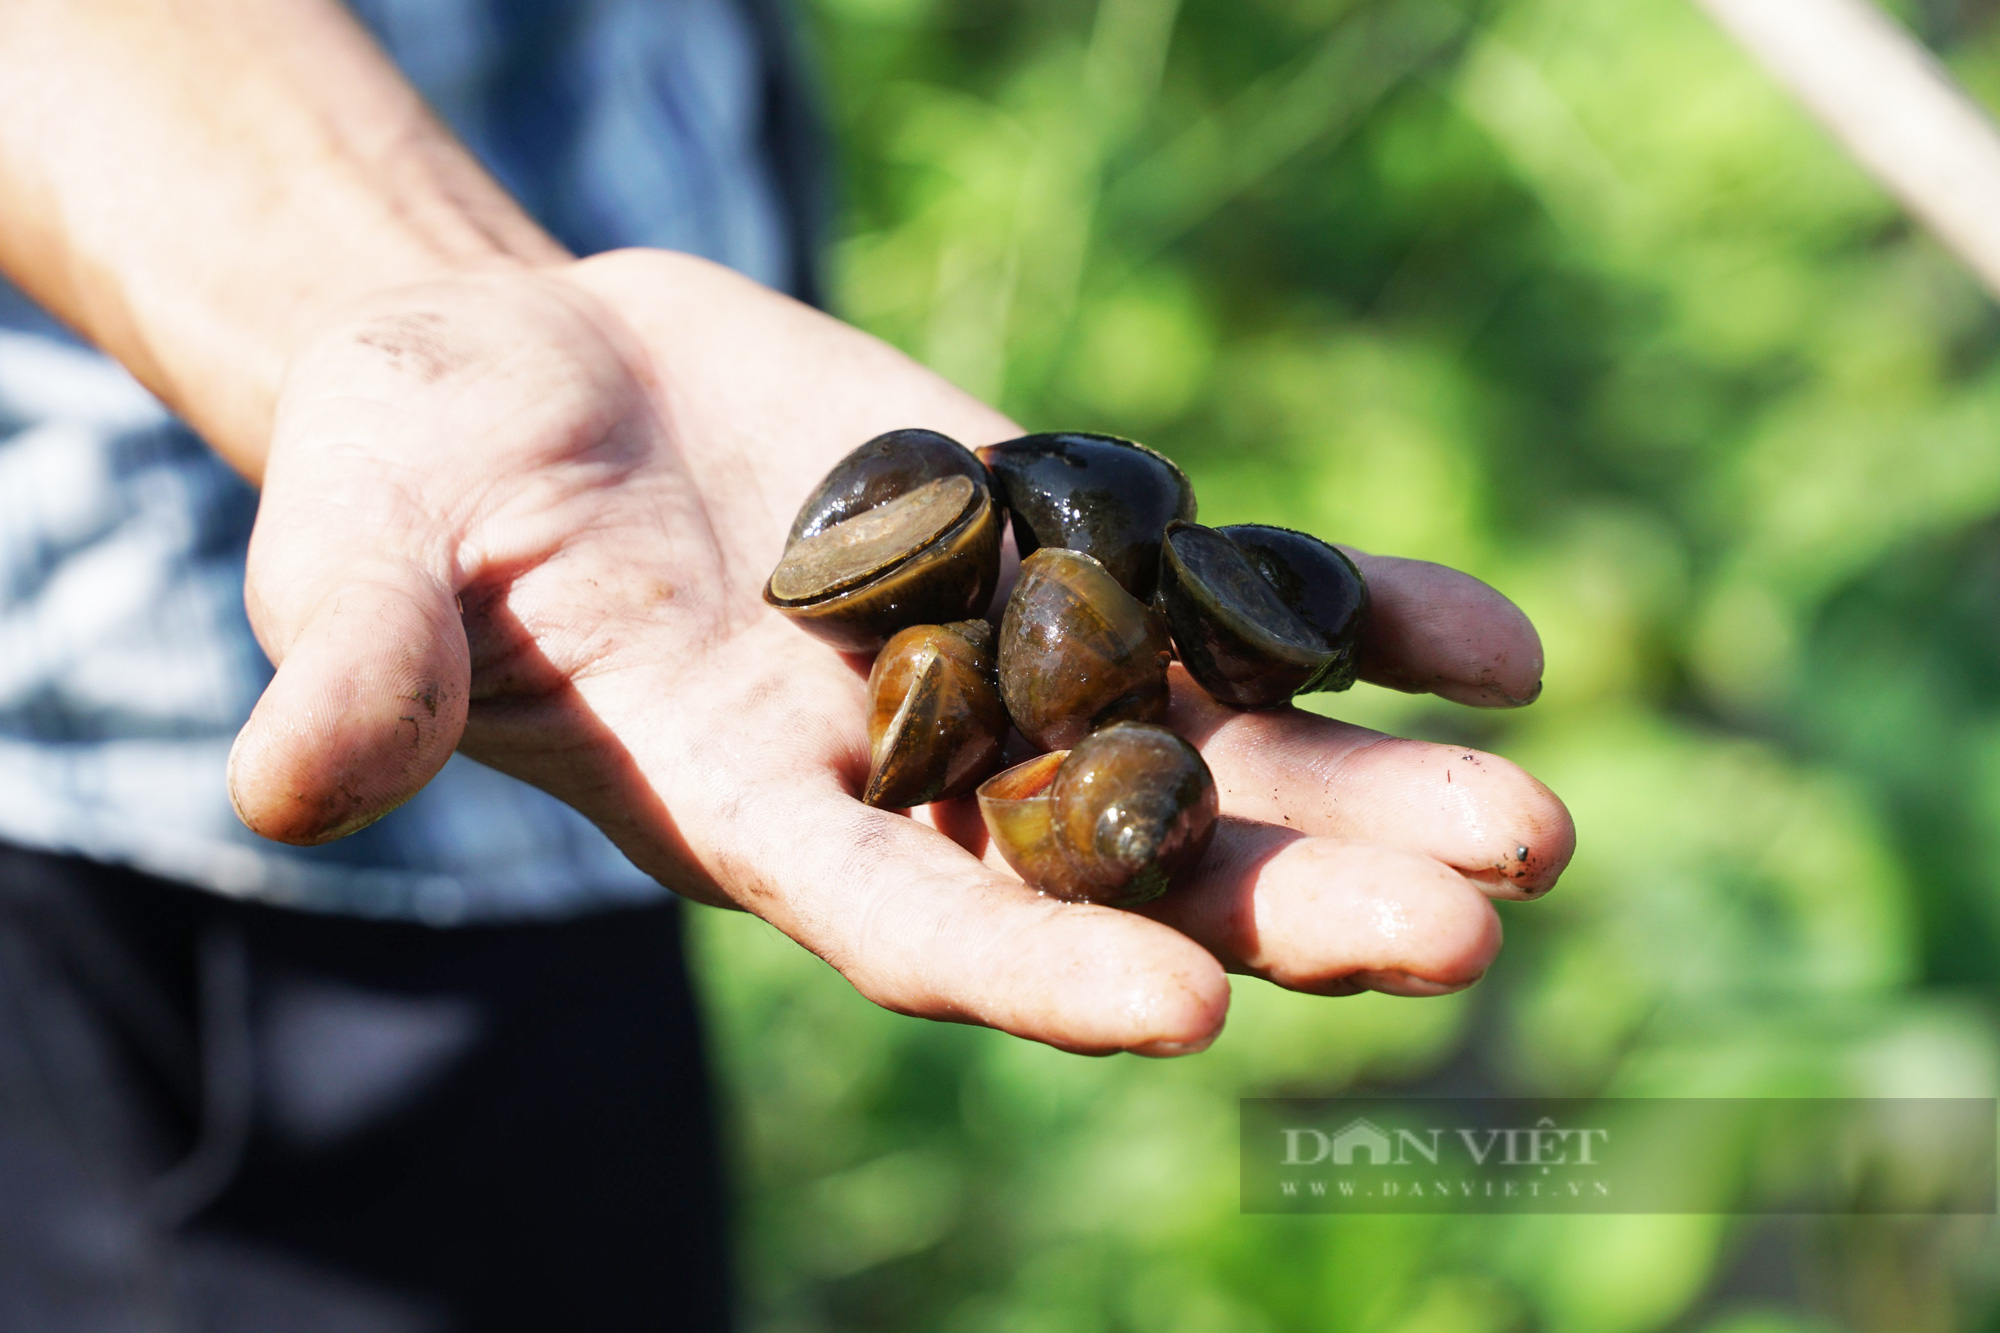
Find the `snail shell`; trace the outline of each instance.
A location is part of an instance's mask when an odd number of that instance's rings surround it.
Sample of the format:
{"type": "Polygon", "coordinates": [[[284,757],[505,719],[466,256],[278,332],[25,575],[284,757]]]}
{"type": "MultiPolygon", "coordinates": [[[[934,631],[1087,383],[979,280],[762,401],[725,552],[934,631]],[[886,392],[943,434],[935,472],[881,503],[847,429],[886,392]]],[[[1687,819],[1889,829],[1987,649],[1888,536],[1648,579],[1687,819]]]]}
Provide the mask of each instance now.
{"type": "Polygon", "coordinates": [[[990,474],[970,451],[936,432],[904,429],[875,438],[843,458],[808,498],[796,518],[785,551],[764,589],[765,601],[820,638],[845,651],[872,652],[903,627],[959,621],[983,612],[997,584],[1004,516],[994,500],[990,474]]]}
{"type": "Polygon", "coordinates": [[[1194,490],[1181,470],[1165,457],[1139,444],[1109,436],[1077,433],[1036,434],[979,449],[1012,516],[1017,547],[1023,559],[1044,546],[1076,550],[1095,557],[1125,589],[1143,601],[1154,596],[1162,532],[1170,521],[1196,518],[1194,490]]]}
{"type": "Polygon", "coordinates": [[[1219,799],[1209,768],[1191,744],[1163,726],[1121,722],[1090,734],[1072,749],[1043,755],[994,776],[978,788],[979,805],[989,833],[1002,856],[1030,886],[1058,897],[1125,907],[1145,902],[1165,892],[1176,873],[1198,861],[1213,838],[1219,799]]]}
{"type": "Polygon", "coordinates": [[[913,626],[892,636],[876,660],[869,678],[871,775],[863,798],[871,806],[901,809],[963,795],[997,767],[1009,722],[998,691],[992,626],[977,620],[938,626],[913,626]]]}
{"type": "Polygon", "coordinates": [[[1304,692],[1347,689],[1355,681],[1360,639],[1369,606],[1368,588],[1359,570],[1345,554],[1324,541],[1289,529],[1249,524],[1212,529],[1178,521],[1166,529],[1156,604],[1164,613],[1183,664],[1199,685],[1219,701],[1240,708],[1270,708],[1304,692]]]}
{"type": "Polygon", "coordinates": [[[999,637],[998,664],[1001,695],[1017,730],[1042,750],[1069,748],[1095,728],[1119,721],[1159,722],[1166,717],[1169,700],[1167,669],[1173,654],[1165,623],[1153,609],[1135,599],[1092,556],[1046,546],[1023,560],[1018,581],[1004,611],[999,637]]]}

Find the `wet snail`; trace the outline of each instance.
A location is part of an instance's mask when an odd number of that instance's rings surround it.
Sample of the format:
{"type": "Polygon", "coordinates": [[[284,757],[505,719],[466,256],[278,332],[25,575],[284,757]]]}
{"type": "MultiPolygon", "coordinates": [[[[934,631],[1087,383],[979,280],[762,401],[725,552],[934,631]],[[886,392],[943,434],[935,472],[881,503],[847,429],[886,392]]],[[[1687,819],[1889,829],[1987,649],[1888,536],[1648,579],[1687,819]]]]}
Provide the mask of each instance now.
{"type": "Polygon", "coordinates": [[[875,807],[901,809],[963,795],[997,767],[1009,720],[998,690],[991,624],[980,619],[939,626],[913,626],[895,634],[877,657],[869,677],[871,774],[862,799],[875,807]]]}
{"type": "Polygon", "coordinates": [[[765,601],[809,631],[844,651],[873,652],[900,629],[919,624],[943,624],[983,613],[998,582],[1003,519],[986,468],[969,450],[939,433],[923,430],[899,430],[875,437],[839,462],[803,505],[791,529],[783,556],[764,588],[765,601]]]}
{"type": "Polygon", "coordinates": [[[1130,907],[1161,895],[1178,871],[1197,863],[1211,841],[1218,812],[1218,794],[1208,767],[1190,742],[1163,726],[1121,721],[1093,732],[1070,749],[1042,755],[998,774],[977,788],[982,816],[1001,855],[1027,883],[1055,897],[1130,907]]]}
{"type": "Polygon", "coordinates": [[[1224,704],[1251,709],[1278,705],[1303,692],[1349,689],[1355,679],[1361,630],[1369,607],[1369,593],[1360,571],[1344,553],[1319,539],[1284,528],[1247,524],[1211,529],[1187,521],[1168,524],[1162,551],[1157,605],[1164,614],[1184,666],[1205,691],[1224,704]]]}
{"type": "Polygon", "coordinates": [[[1026,436],[973,451],[934,431],[907,429],[881,434],[844,457],[803,503],[763,594],[768,604],[842,651],[877,653],[868,681],[870,766],[864,801],[891,810],[946,800],[973,790],[995,846],[1027,883],[1058,897],[1127,906],[1151,899],[1204,853],[1217,816],[1217,788],[1196,749],[1167,728],[1170,664],[1177,652],[1194,681],[1221,702],[1238,708],[1271,708],[1303,692],[1351,686],[1370,599],[1359,569],[1339,549],[1306,534],[1264,525],[1200,526],[1189,481],[1169,460],[1140,445],[1108,436],[1065,433],[1026,436]],[[1002,536],[1010,517],[1022,565],[997,629],[982,619],[998,583],[1002,536]],[[1043,754],[995,776],[1010,726],[1043,754]]]}
{"type": "Polygon", "coordinates": [[[1099,561],[1081,552],[1045,546],[1022,561],[1019,578],[1005,608],[999,632],[998,670],[1001,695],[1014,724],[1026,739],[1042,750],[1070,748],[1095,728],[1119,721],[1161,722],[1170,704],[1167,669],[1173,654],[1165,622],[1157,612],[1128,593],[1099,561]]]}
{"type": "Polygon", "coordinates": [[[1074,433],[1053,433],[1028,436],[978,449],[1010,510],[1018,550],[1023,560],[1042,547],[1063,547],[1096,558],[1125,589],[1141,600],[1151,599],[1157,581],[1162,533],[1169,522],[1196,518],[1196,497],[1185,475],[1171,461],[1144,446],[1110,436],[1074,433]]]}

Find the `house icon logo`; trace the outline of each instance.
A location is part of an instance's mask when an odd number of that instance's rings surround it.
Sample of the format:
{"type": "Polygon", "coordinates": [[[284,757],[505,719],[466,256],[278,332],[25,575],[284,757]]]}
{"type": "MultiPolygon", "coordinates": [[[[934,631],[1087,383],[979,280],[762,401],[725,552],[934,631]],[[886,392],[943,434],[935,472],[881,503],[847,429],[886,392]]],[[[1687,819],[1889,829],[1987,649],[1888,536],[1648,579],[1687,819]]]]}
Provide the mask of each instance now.
{"type": "Polygon", "coordinates": [[[1330,1156],[1334,1165],[1353,1165],[1358,1152],[1364,1154],[1363,1164],[1376,1166],[1393,1164],[1395,1160],[1394,1145],[1388,1133],[1364,1117],[1356,1117],[1330,1137],[1330,1156]]]}

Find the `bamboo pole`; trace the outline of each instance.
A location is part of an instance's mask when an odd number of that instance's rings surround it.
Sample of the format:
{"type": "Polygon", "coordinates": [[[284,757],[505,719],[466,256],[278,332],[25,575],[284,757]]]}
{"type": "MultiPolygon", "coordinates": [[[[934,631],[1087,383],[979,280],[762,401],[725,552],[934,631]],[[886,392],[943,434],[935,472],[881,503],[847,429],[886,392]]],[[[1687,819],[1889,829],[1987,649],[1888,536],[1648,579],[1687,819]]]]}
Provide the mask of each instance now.
{"type": "Polygon", "coordinates": [[[2000,298],[2000,128],[1917,40],[1867,0],[1696,0],[1809,109],[1864,168],[1978,275],[1991,293],[2000,298]]]}

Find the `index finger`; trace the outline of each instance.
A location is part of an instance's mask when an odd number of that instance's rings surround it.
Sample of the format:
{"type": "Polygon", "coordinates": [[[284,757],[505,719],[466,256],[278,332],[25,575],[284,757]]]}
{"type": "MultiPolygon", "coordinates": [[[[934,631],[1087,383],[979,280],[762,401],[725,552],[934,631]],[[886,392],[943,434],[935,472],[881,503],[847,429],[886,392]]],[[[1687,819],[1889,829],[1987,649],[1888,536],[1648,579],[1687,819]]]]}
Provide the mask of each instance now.
{"type": "Polygon", "coordinates": [[[1351,547],[1341,547],[1360,567],[1372,598],[1362,642],[1360,677],[1370,682],[1411,693],[1432,693],[1459,703],[1485,707],[1517,707],[1533,702],[1542,689],[1543,657],[1539,636],[1528,618],[1513,602],[1484,582],[1449,567],[1425,561],[1369,555],[1351,547]]]}

